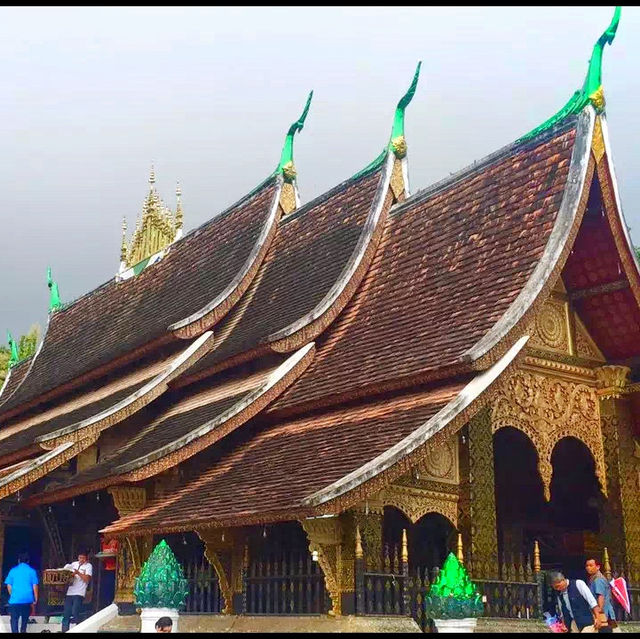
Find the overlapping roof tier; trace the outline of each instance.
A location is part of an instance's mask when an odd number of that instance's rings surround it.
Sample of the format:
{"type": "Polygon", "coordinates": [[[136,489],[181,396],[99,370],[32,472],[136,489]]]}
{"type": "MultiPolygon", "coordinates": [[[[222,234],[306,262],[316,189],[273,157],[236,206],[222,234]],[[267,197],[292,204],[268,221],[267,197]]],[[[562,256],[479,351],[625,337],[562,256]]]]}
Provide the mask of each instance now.
{"type": "Polygon", "coordinates": [[[155,268],[148,268],[136,277],[121,281],[112,280],[51,315],[41,348],[32,359],[28,372],[13,394],[0,405],[0,420],[4,420],[17,410],[44,400],[53,392],[60,393],[78,380],[94,379],[116,364],[122,364],[139,358],[149,344],[177,339],[171,329],[186,337],[198,335],[218,321],[246,290],[272,239],[277,223],[277,206],[282,180],[281,176],[273,176],[254,193],[175,243],[155,268]]]}
{"type": "MultiPolygon", "coordinates": [[[[291,204],[292,163],[231,209],[172,246],[165,258],[128,282],[107,285],[53,315],[43,346],[20,383],[8,381],[14,390],[0,407],[0,418],[46,400],[54,387],[107,374],[110,361],[124,365],[147,345],[201,336],[185,347],[191,350],[163,381],[162,396],[119,421],[102,439],[107,451],[94,466],[47,491],[42,483],[26,503],[41,504],[118,483],[140,482],[179,463],[190,469],[184,484],[106,529],[115,534],[194,529],[201,526],[237,525],[340,512],[409,470],[423,454],[451,436],[491,397],[500,380],[524,352],[531,322],[561,277],[587,328],[609,358],[640,355],[640,275],[621,214],[599,89],[585,94],[534,131],[455,175],[406,198],[407,163],[404,134],[395,135],[385,152],[363,171],[279,221],[275,209],[285,188],[291,204]],[[98,349],[89,338],[73,335],[75,306],[88,313],[98,349]],[[111,324],[102,316],[113,311],[116,298],[121,318],[111,320],[121,344],[112,345],[111,324]],[[620,312],[622,328],[602,311],[603,299],[620,312]],[[88,348],[87,362],[76,364],[69,353],[88,348]],[[63,374],[56,383],[49,376],[60,356],[63,374]]],[[[57,415],[20,414],[41,446],[62,457],[88,439],[90,421],[122,402],[122,385],[75,408],[64,425],[57,415]]],[[[29,441],[29,431],[19,429],[5,439],[16,453],[29,441]]],[[[26,464],[0,475],[0,484],[13,474],[31,472],[26,464]]],[[[415,90],[417,73],[396,117],[415,90]]],[[[131,386],[133,397],[152,382],[131,386]]],[[[606,33],[611,43],[617,22],[606,33]]]]}

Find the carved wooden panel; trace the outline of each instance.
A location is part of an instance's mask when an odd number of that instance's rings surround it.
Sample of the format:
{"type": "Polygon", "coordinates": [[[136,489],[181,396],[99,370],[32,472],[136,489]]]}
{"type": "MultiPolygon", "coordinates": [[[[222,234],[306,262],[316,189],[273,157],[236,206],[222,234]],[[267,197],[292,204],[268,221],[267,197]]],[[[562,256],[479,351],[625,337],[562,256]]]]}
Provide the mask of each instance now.
{"type": "Polygon", "coordinates": [[[584,443],[594,457],[597,476],[603,492],[607,493],[603,443],[600,425],[599,404],[596,390],[590,386],[519,370],[512,374],[499,391],[493,406],[491,420],[493,432],[502,427],[509,426],[519,429],[529,436],[538,453],[538,467],[544,484],[545,496],[549,500],[552,472],[551,455],[557,442],[567,436],[575,437],[584,443]]]}

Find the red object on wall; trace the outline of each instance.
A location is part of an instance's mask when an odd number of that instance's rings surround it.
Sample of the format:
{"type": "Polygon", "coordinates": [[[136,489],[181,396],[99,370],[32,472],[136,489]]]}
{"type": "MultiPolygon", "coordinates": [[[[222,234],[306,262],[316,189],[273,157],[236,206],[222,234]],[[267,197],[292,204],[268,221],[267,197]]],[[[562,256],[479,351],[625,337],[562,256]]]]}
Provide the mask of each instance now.
{"type": "MultiPolygon", "coordinates": [[[[117,553],[118,542],[115,538],[107,541],[106,542],[103,537],[101,544],[101,552],[112,552],[117,553]]],[[[116,560],[115,556],[105,558],[103,566],[104,570],[113,571],[116,567],[116,560]]]]}

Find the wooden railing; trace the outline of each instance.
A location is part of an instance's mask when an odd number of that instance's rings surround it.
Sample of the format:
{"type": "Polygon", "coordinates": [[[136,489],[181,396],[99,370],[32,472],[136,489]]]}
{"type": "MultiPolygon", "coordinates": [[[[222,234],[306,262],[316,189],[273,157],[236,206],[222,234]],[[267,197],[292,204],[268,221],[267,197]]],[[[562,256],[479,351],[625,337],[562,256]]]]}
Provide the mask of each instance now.
{"type": "Polygon", "coordinates": [[[200,560],[193,559],[183,565],[185,576],[188,582],[189,592],[186,602],[185,610],[182,614],[216,614],[221,612],[223,604],[217,576],[213,568],[203,556],[200,560]]]}
{"type": "Polygon", "coordinates": [[[313,561],[308,552],[291,552],[263,557],[250,562],[245,578],[245,612],[249,614],[297,615],[326,613],[330,608],[328,595],[325,589],[324,575],[317,562],[313,561]]]}

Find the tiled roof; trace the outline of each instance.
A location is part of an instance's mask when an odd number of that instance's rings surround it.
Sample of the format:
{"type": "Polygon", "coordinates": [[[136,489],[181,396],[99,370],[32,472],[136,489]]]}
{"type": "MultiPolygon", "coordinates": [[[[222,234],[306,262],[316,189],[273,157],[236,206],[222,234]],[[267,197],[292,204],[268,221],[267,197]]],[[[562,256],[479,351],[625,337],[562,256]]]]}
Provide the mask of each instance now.
{"type": "Polygon", "coordinates": [[[69,412],[64,413],[54,418],[27,427],[5,438],[0,440],[0,460],[22,449],[35,444],[37,450],[41,450],[35,441],[38,437],[46,435],[64,427],[91,417],[114,405],[143,386],[149,380],[146,379],[127,387],[119,390],[97,401],[87,404],[69,412]]]}
{"type": "Polygon", "coordinates": [[[217,347],[193,368],[192,372],[202,371],[238,354],[258,347],[265,338],[290,325],[315,307],[333,286],[353,253],[363,230],[363,226],[369,214],[380,182],[382,169],[377,169],[356,180],[349,180],[281,221],[275,238],[258,274],[246,295],[248,303],[241,302],[221,323],[217,331],[217,347]]]}
{"type": "Polygon", "coordinates": [[[17,392],[0,409],[4,413],[113,360],[167,333],[168,327],[207,305],[232,281],[251,253],[272,211],[278,180],[274,177],[253,195],[195,230],[173,245],[163,259],[137,276],[120,282],[111,281],[51,315],[43,345],[28,376],[17,392]]]}
{"type": "Polygon", "coordinates": [[[304,375],[271,406],[274,411],[300,404],[322,404],[327,397],[354,396],[368,388],[381,390],[392,380],[418,377],[429,371],[462,365],[462,357],[502,316],[529,280],[546,247],[564,194],[576,130],[575,125],[527,145],[517,145],[487,162],[469,170],[467,174],[425,191],[392,208],[376,256],[356,295],[321,339],[316,358],[304,375]]]}
{"type": "Polygon", "coordinates": [[[115,451],[99,461],[96,465],[76,475],[67,482],[56,486],[56,491],[61,491],[72,487],[90,483],[99,479],[103,479],[116,474],[117,467],[143,456],[166,444],[170,443],[187,434],[198,426],[220,414],[235,403],[244,393],[240,393],[192,409],[163,419],[153,421],[115,451]]]}
{"type": "Polygon", "coordinates": [[[223,521],[243,517],[260,516],[292,510],[299,506],[302,500],[373,459],[401,440],[434,415],[459,392],[463,384],[454,383],[432,390],[322,415],[309,417],[266,427],[253,435],[248,431],[238,431],[220,443],[208,470],[169,496],[151,504],[140,512],[120,520],[107,529],[111,531],[126,530],[192,528],[202,522],[223,521]]]}
{"type": "Polygon", "coordinates": [[[21,361],[10,369],[9,370],[5,379],[4,385],[0,387],[0,403],[7,400],[15,391],[25,377],[29,369],[31,362],[31,357],[21,361]]]}

